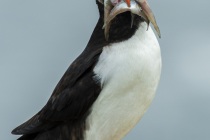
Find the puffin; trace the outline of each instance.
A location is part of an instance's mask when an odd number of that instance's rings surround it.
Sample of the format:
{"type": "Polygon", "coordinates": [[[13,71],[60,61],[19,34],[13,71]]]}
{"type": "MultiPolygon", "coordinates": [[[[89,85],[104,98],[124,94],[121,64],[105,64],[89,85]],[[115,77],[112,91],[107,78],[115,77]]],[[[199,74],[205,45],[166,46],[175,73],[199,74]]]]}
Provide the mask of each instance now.
{"type": "Polygon", "coordinates": [[[98,21],[87,45],[83,51],[71,64],[58,83],[46,104],[41,110],[30,119],[13,130],[11,134],[21,135],[17,140],[120,140],[124,138],[140,120],[150,105],[154,97],[160,79],[162,63],[160,47],[157,38],[160,37],[160,31],[153,13],[147,1],[148,0],[95,0],[98,7],[99,15],[98,21]],[[152,30],[151,25],[154,27],[152,30]]]}

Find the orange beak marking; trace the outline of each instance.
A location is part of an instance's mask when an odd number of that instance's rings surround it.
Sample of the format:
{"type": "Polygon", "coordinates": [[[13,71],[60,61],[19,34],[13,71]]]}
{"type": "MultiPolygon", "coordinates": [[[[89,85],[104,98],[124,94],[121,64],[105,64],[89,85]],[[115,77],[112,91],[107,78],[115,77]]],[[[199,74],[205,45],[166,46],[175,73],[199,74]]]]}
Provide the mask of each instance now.
{"type": "Polygon", "coordinates": [[[127,2],[128,7],[130,7],[130,0],[125,0],[126,4],[127,2]]]}

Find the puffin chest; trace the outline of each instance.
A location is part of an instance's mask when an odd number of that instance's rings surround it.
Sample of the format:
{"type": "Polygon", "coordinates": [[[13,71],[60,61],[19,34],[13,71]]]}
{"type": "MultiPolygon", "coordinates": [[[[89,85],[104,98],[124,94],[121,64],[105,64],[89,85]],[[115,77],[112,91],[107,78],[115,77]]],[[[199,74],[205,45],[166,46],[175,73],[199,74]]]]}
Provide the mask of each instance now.
{"type": "Polygon", "coordinates": [[[160,74],[161,68],[161,57],[159,45],[155,36],[150,26],[147,31],[147,27],[146,23],[141,23],[139,28],[133,36],[129,39],[121,42],[110,44],[109,46],[105,46],[94,69],[94,72],[99,80],[101,84],[101,86],[105,86],[107,83],[115,85],[127,87],[133,85],[150,86],[150,85],[154,86],[158,82],[160,74]]]}
{"type": "Polygon", "coordinates": [[[96,80],[101,84],[102,89],[97,99],[94,103],[91,109],[91,112],[88,118],[87,122],[90,128],[86,133],[87,140],[93,140],[102,139],[100,140],[114,139],[119,140],[125,135],[133,128],[143,115],[146,110],[150,104],[152,100],[159,81],[161,68],[161,61],[159,45],[150,27],[146,32],[146,25],[145,28],[138,30],[134,36],[127,40],[119,43],[110,44],[109,46],[105,46],[93,71],[94,71],[96,80]],[[152,37],[151,39],[150,34],[152,37]]]}

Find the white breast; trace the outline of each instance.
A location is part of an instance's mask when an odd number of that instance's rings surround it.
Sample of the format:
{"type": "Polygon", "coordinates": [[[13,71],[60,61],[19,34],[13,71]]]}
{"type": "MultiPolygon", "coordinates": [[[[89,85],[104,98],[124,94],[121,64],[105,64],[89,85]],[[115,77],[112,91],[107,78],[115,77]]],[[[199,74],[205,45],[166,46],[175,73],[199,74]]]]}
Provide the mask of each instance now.
{"type": "Polygon", "coordinates": [[[104,48],[97,64],[94,70],[96,76],[101,80],[102,90],[98,98],[93,105],[92,111],[87,120],[88,130],[86,130],[86,140],[119,140],[123,138],[137,123],[141,118],[150,104],[153,98],[159,81],[161,70],[161,57],[159,45],[157,40],[151,28],[149,28],[147,32],[147,26],[145,23],[141,23],[139,28],[135,34],[130,39],[120,43],[116,43],[109,46],[104,47],[104,48]]]}

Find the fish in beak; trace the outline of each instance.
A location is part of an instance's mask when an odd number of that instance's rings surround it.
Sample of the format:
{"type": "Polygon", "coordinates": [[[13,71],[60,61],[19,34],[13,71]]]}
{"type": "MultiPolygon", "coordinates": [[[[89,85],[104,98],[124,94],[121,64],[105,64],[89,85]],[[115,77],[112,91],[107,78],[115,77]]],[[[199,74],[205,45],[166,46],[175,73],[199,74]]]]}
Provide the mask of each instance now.
{"type": "MultiPolygon", "coordinates": [[[[106,39],[108,40],[109,36],[109,30],[111,25],[111,21],[118,15],[125,12],[130,11],[132,16],[134,14],[142,17],[148,25],[149,26],[150,21],[153,25],[159,37],[161,37],[161,34],[158,26],[154,15],[151,9],[148,4],[147,0],[99,0],[103,5],[104,3],[104,26],[103,26],[105,34],[106,39]]],[[[130,17],[133,18],[133,16],[130,17]]]]}
{"type": "Polygon", "coordinates": [[[142,9],[144,13],[147,17],[149,20],[153,25],[159,37],[160,39],[161,37],[161,35],[160,30],[158,26],[154,15],[150,7],[149,6],[148,2],[145,0],[136,0],[136,1],[140,6],[142,9]]]}

